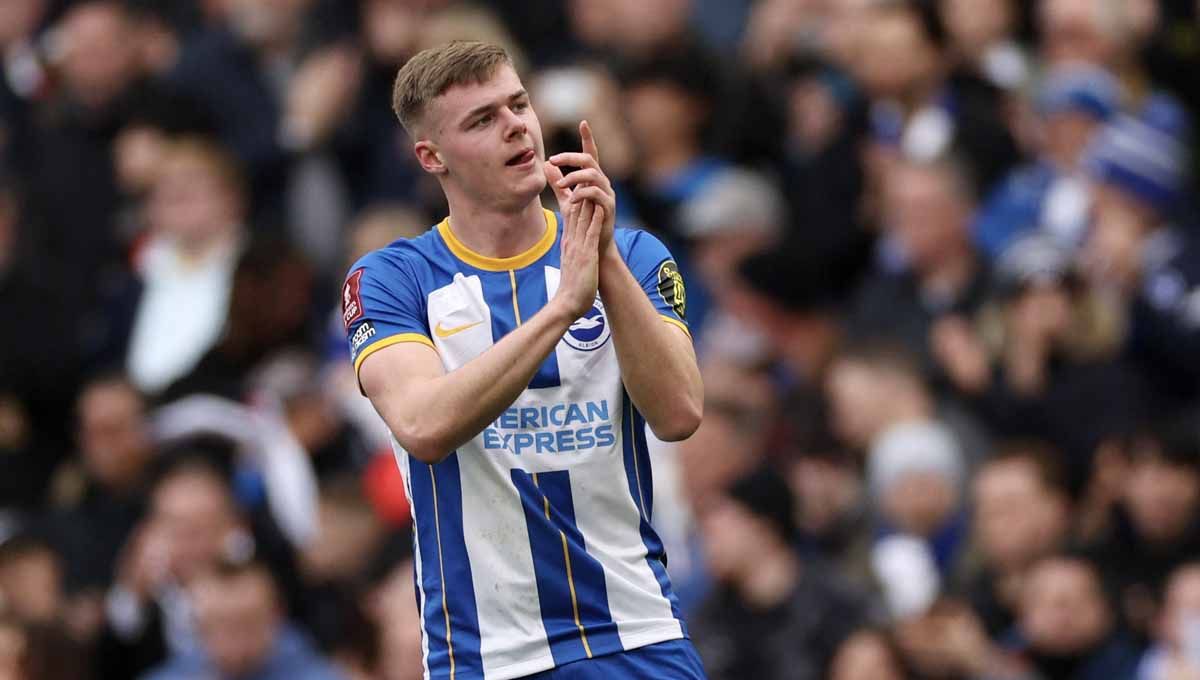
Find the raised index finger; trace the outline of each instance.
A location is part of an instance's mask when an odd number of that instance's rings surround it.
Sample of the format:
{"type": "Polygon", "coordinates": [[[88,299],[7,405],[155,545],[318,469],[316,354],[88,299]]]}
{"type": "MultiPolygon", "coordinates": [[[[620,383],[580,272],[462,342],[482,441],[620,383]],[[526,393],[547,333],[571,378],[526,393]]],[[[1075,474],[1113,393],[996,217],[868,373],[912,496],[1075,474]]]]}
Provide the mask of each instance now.
{"type": "Polygon", "coordinates": [[[593,133],[588,122],[584,119],[580,124],[580,131],[582,143],[582,148],[583,152],[593,157],[598,163],[599,159],[598,150],[593,133]]]}

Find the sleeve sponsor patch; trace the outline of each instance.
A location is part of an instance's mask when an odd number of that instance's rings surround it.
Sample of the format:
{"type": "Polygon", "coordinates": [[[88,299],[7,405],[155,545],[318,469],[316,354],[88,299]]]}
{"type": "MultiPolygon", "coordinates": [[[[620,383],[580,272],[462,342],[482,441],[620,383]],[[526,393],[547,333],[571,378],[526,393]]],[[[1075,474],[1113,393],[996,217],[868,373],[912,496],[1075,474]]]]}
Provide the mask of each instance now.
{"type": "Polygon", "coordinates": [[[373,324],[368,320],[361,324],[351,340],[351,345],[350,349],[352,354],[356,353],[362,345],[376,334],[373,324]]]}
{"type": "Polygon", "coordinates": [[[361,298],[361,279],[364,270],[360,268],[351,273],[344,284],[342,294],[342,308],[344,325],[348,331],[353,322],[361,318],[364,313],[361,298]]]}
{"type": "Polygon", "coordinates": [[[672,260],[666,260],[660,266],[657,273],[658,285],[658,292],[662,299],[676,314],[681,320],[685,320],[686,304],[686,292],[682,276],[679,271],[676,263],[672,260]]]}

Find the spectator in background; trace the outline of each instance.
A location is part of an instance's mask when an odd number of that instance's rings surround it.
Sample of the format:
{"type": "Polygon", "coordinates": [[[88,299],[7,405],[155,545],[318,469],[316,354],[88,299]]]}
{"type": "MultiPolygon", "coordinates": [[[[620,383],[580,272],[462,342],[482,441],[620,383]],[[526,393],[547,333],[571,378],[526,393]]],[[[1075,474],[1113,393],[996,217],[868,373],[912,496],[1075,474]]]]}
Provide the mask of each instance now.
{"type": "Polygon", "coordinates": [[[1173,570],[1191,559],[1200,549],[1200,447],[1192,418],[1185,417],[1178,422],[1170,422],[1132,438],[1128,446],[1129,459],[1125,468],[1123,495],[1109,520],[1107,532],[1090,544],[1089,551],[1099,565],[1110,589],[1119,596],[1123,615],[1136,633],[1147,633],[1151,624],[1154,599],[1173,570]]]}
{"type": "Polygon", "coordinates": [[[930,161],[901,160],[887,173],[883,203],[886,233],[903,263],[898,271],[877,271],[869,276],[858,291],[849,325],[852,338],[885,337],[893,339],[920,358],[924,371],[937,377],[943,371],[937,366],[937,333],[946,320],[972,317],[985,297],[988,268],[971,243],[969,223],[975,200],[964,167],[950,156],[930,161]]]}
{"type": "Polygon", "coordinates": [[[31,259],[29,245],[38,228],[19,189],[17,178],[0,165],[0,317],[9,320],[0,336],[0,437],[0,509],[30,508],[41,502],[55,466],[69,447],[68,412],[78,377],[77,324],[66,302],[70,294],[63,290],[72,285],[31,259]]]}
{"type": "Polygon", "coordinates": [[[152,232],[138,259],[138,266],[144,286],[130,332],[127,364],[131,380],[144,392],[155,396],[192,369],[211,346],[216,343],[226,322],[235,266],[242,248],[245,214],[245,188],[235,162],[216,144],[199,138],[179,141],[167,153],[147,206],[152,232]]]}
{"type": "Polygon", "coordinates": [[[829,406],[829,423],[833,432],[845,446],[864,454],[889,430],[910,423],[942,422],[951,427],[955,439],[964,442],[964,453],[973,457],[978,434],[971,421],[948,401],[940,401],[930,388],[914,358],[901,347],[887,342],[851,344],[841,350],[831,361],[823,386],[829,406]]]}
{"type": "Polygon", "coordinates": [[[382,573],[381,578],[369,591],[364,603],[364,608],[378,627],[380,639],[380,655],[378,673],[381,680],[418,680],[423,676],[422,647],[419,612],[412,604],[417,597],[411,558],[406,557],[397,561],[382,573]]]}
{"type": "Polygon", "coordinates": [[[40,270],[52,274],[66,296],[66,310],[78,319],[97,301],[98,284],[119,268],[120,256],[115,232],[115,213],[119,204],[110,146],[123,122],[126,97],[142,85],[132,21],[123,3],[116,0],[87,0],[73,4],[57,26],[63,50],[56,74],[60,87],[54,98],[40,107],[36,128],[31,133],[28,157],[17,159],[17,167],[29,186],[28,207],[42,227],[33,234],[35,261],[40,270]]]}
{"type": "Polygon", "coordinates": [[[195,101],[214,116],[222,142],[246,170],[248,194],[253,200],[246,208],[259,228],[277,227],[286,214],[285,199],[289,176],[287,149],[290,139],[283,123],[285,96],[294,82],[298,82],[298,66],[309,46],[306,22],[315,3],[311,0],[279,3],[261,0],[221,3],[221,20],[175,39],[179,45],[174,59],[163,60],[155,76],[167,90],[195,101]]]}
{"type": "Polygon", "coordinates": [[[63,565],[59,556],[47,542],[31,534],[26,534],[9,538],[0,543],[0,612],[13,616],[26,624],[51,625],[60,621],[65,609],[62,585],[63,565]]]}
{"type": "Polygon", "coordinates": [[[725,161],[707,154],[705,134],[712,112],[717,80],[702,52],[691,51],[648,57],[635,62],[621,74],[622,92],[630,131],[639,154],[640,184],[648,205],[640,206],[643,218],[661,228],[671,228],[675,223],[675,209],[701,194],[710,181],[727,168],[725,161]]]}
{"type": "Polygon", "coordinates": [[[1069,63],[1056,66],[1041,83],[1036,103],[1040,119],[1040,128],[1037,136],[1038,158],[1031,163],[1016,169],[990,194],[974,220],[973,230],[978,247],[991,257],[996,257],[1021,233],[1032,230],[1043,231],[1067,247],[1079,248],[1084,240],[1088,220],[1089,196],[1081,165],[1084,153],[1095,134],[1119,109],[1120,95],[1116,81],[1100,67],[1086,64],[1069,63]]]}
{"type": "Polygon", "coordinates": [[[1042,233],[1023,236],[1006,249],[995,264],[990,299],[981,312],[978,328],[983,337],[979,342],[968,341],[955,358],[944,361],[962,393],[976,394],[974,403],[981,418],[1000,436],[1043,439],[1061,453],[1069,491],[1074,494],[1083,487],[1099,446],[1110,438],[1127,436],[1147,414],[1145,407],[1147,389],[1138,375],[1117,358],[1122,331],[1119,313],[1083,281],[1070,251],[1042,233]],[[988,353],[982,362],[992,368],[975,386],[967,374],[978,361],[969,357],[972,349],[988,353]]]}
{"type": "Polygon", "coordinates": [[[823,252],[843,254],[865,246],[870,240],[862,224],[867,218],[863,205],[864,179],[860,150],[861,136],[865,128],[865,109],[858,86],[841,68],[814,56],[797,56],[790,61],[785,81],[781,84],[786,121],[786,141],[781,153],[779,171],[790,209],[789,230],[804,243],[823,252]]]}
{"type": "Polygon", "coordinates": [[[938,0],[939,9],[951,40],[951,46],[961,69],[983,79],[1000,90],[1013,91],[1023,87],[1030,77],[1033,66],[1030,57],[1015,40],[1020,18],[1020,5],[1012,0],[938,0]]]}
{"type": "Polygon", "coordinates": [[[190,655],[197,647],[193,605],[188,590],[199,577],[225,559],[247,559],[255,553],[256,543],[236,507],[228,482],[212,463],[185,459],[168,468],[152,489],[150,514],[123,547],[115,581],[106,598],[107,629],[99,647],[99,666],[102,678],[133,678],[172,655],[190,655]]]}
{"type": "Polygon", "coordinates": [[[705,416],[696,432],[689,438],[675,445],[680,491],[686,503],[684,525],[674,535],[660,524],[658,528],[671,555],[669,572],[682,609],[686,615],[707,596],[712,587],[711,576],[705,567],[703,526],[699,525],[699,513],[723,493],[730,484],[758,467],[769,452],[772,419],[777,410],[776,396],[765,372],[743,368],[731,363],[712,360],[704,363],[701,370],[705,383],[705,416]]]}
{"type": "Polygon", "coordinates": [[[874,143],[898,155],[928,161],[957,148],[965,159],[959,171],[964,182],[988,188],[1017,161],[1016,147],[998,114],[997,93],[982,81],[953,72],[948,57],[949,37],[935,3],[918,0],[891,0],[870,4],[860,18],[863,32],[852,68],[870,100],[874,143]]]}
{"type": "Polygon", "coordinates": [[[248,400],[257,386],[250,378],[267,366],[283,352],[302,346],[308,338],[310,315],[314,292],[314,275],[310,264],[286,242],[270,239],[263,239],[252,243],[236,255],[222,326],[217,328],[218,338],[188,371],[169,386],[162,397],[168,401],[195,393],[216,395],[237,401],[248,400]]]}
{"type": "Polygon", "coordinates": [[[1131,676],[1137,665],[1137,651],[1120,633],[1115,612],[1107,599],[1095,565],[1081,558],[1068,556],[1052,556],[1040,560],[1031,570],[1021,589],[1018,619],[1013,635],[1013,648],[1041,677],[1068,680],[1104,680],[1131,676]]]}
{"type": "Polygon", "coordinates": [[[746,327],[761,334],[766,344],[766,352],[783,368],[790,391],[807,393],[809,399],[820,399],[817,395],[830,363],[843,340],[842,312],[838,304],[845,300],[850,282],[844,261],[804,249],[802,244],[791,242],[747,257],[738,264],[738,282],[722,295],[730,313],[746,327]]]}
{"type": "Polygon", "coordinates": [[[654,3],[647,3],[636,0],[611,0],[601,5],[610,17],[606,19],[596,16],[598,12],[581,7],[590,3],[584,0],[574,2],[569,16],[576,17],[577,33],[585,44],[595,49],[607,51],[626,59],[641,59],[657,53],[671,52],[696,43],[696,39],[689,25],[691,2],[687,0],[666,0],[654,3]]]}
{"type": "Polygon", "coordinates": [[[980,623],[968,606],[954,599],[941,599],[920,614],[897,622],[895,629],[896,646],[905,664],[919,678],[934,678],[950,680],[1045,680],[1061,677],[1056,675],[1031,677],[1019,660],[989,640],[980,623]]]}
{"type": "Polygon", "coordinates": [[[869,555],[872,539],[864,486],[860,476],[860,467],[856,458],[824,433],[807,436],[808,441],[797,445],[793,455],[787,460],[784,475],[796,499],[796,522],[799,533],[799,547],[802,554],[817,556],[835,568],[842,578],[868,592],[877,585],[870,570],[869,555]]]}
{"type": "Polygon", "coordinates": [[[1140,58],[1148,40],[1154,35],[1160,20],[1160,4],[1151,0],[1127,0],[1123,2],[1093,2],[1086,0],[1041,0],[1037,17],[1042,56],[1051,66],[1068,61],[1087,62],[1107,68],[1116,74],[1126,88],[1130,103],[1138,104],[1150,93],[1153,86],[1140,58]]]}
{"type": "Polygon", "coordinates": [[[816,561],[800,559],[791,544],[795,536],[793,499],[787,486],[772,470],[761,468],[732,484],[727,493],[701,512],[708,566],[721,585],[692,617],[689,627],[710,679],[719,680],[745,678],[806,680],[826,677],[832,657],[843,640],[864,621],[866,613],[862,598],[816,561]]]}
{"type": "Polygon", "coordinates": [[[56,627],[36,624],[24,624],[0,614],[0,676],[8,680],[57,680],[69,678],[73,680],[89,680],[93,675],[88,665],[88,658],[82,649],[56,627]]]}
{"type": "Polygon", "coordinates": [[[830,680],[904,680],[910,676],[906,671],[899,654],[885,632],[865,629],[857,632],[846,639],[839,648],[832,663],[829,676],[830,680]]]}
{"type": "Polygon", "coordinates": [[[12,0],[0,8],[0,70],[4,75],[0,79],[0,159],[9,162],[14,158],[28,155],[31,151],[23,146],[29,142],[31,116],[36,101],[46,93],[48,75],[43,55],[37,45],[37,30],[41,28],[50,7],[50,0],[12,0]]]}
{"type": "Polygon", "coordinates": [[[1197,627],[1200,615],[1200,564],[1190,562],[1180,566],[1172,572],[1164,588],[1161,607],[1155,621],[1152,645],[1143,656],[1137,671],[1136,680],[1170,680],[1174,678],[1188,678],[1200,675],[1200,650],[1197,637],[1200,632],[1197,627]]]}
{"type": "Polygon", "coordinates": [[[732,168],[713,178],[703,190],[681,207],[677,223],[679,234],[687,240],[697,274],[707,283],[717,307],[727,307],[728,292],[736,285],[737,266],[747,257],[775,246],[782,238],[787,220],[783,197],[773,183],[766,176],[739,168],[732,168]]]}
{"type": "Polygon", "coordinates": [[[1054,452],[1043,445],[1029,442],[1004,445],[980,466],[972,485],[973,537],[979,556],[979,565],[967,579],[964,592],[989,637],[996,640],[1013,626],[1022,584],[1030,568],[1039,560],[1062,548],[1070,531],[1071,507],[1054,452]]]}
{"type": "Polygon", "coordinates": [[[1146,121],[1123,115],[1106,127],[1089,150],[1085,167],[1094,184],[1093,222],[1084,255],[1088,272],[1096,283],[1116,294],[1119,301],[1131,311],[1128,355],[1155,388],[1155,409],[1175,409],[1191,403],[1200,395],[1200,310],[1191,302],[1200,284],[1200,251],[1190,223],[1178,223],[1186,184],[1186,153],[1177,131],[1163,130],[1146,121]]]}
{"type": "Polygon", "coordinates": [[[113,171],[124,202],[117,217],[115,235],[126,249],[132,248],[136,240],[145,237],[147,228],[144,206],[149,197],[169,155],[173,142],[183,137],[212,135],[216,126],[206,111],[196,103],[186,98],[158,91],[139,91],[129,98],[126,118],[113,143],[113,171]]]}
{"type": "MultiPolygon", "coordinates": [[[[891,534],[916,538],[936,568],[940,582],[944,580],[965,548],[967,529],[964,513],[967,464],[952,433],[942,425],[933,421],[914,421],[889,427],[872,442],[866,463],[866,475],[872,506],[876,514],[876,553],[891,534]]],[[[894,582],[892,571],[877,564],[878,577],[885,591],[906,586],[894,582]]]]}
{"type": "MultiPolygon", "coordinates": [[[[637,173],[631,187],[638,216],[644,224],[678,238],[680,210],[691,201],[703,195],[713,186],[712,182],[730,168],[727,161],[710,153],[706,143],[719,83],[715,70],[702,51],[691,49],[642,58],[626,68],[620,76],[625,113],[637,158],[637,173]]],[[[674,247],[682,276],[693,283],[688,287],[688,319],[693,328],[702,330],[711,295],[701,276],[693,276],[689,250],[674,247]]]]}
{"type": "Polygon", "coordinates": [[[336,680],[342,677],[326,659],[322,658],[298,630],[287,623],[282,600],[269,569],[261,563],[250,562],[236,565],[220,564],[213,570],[198,577],[189,587],[189,595],[194,604],[200,646],[194,652],[174,655],[167,663],[143,676],[147,680],[181,680],[210,675],[248,680],[336,680]]]}
{"type": "Polygon", "coordinates": [[[20,624],[10,617],[6,616],[0,616],[0,677],[18,679],[22,676],[23,666],[27,663],[26,658],[28,643],[25,630],[20,624]]]}
{"type": "MultiPolygon", "coordinates": [[[[99,610],[104,592],[113,579],[118,552],[144,514],[151,467],[156,451],[151,436],[144,398],[122,374],[103,374],[90,380],[82,390],[76,408],[80,466],[60,469],[58,486],[77,489],[75,496],[58,499],[64,506],[48,518],[53,540],[63,556],[65,584],[73,606],[99,610]]],[[[97,633],[89,623],[88,637],[97,633]]]]}

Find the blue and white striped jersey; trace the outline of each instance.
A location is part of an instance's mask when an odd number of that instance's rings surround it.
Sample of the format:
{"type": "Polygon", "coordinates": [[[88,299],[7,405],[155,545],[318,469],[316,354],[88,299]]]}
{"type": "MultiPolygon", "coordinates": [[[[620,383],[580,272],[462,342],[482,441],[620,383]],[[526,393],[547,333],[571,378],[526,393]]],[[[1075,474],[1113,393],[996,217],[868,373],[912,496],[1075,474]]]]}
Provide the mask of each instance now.
{"type": "MultiPolygon", "coordinates": [[[[437,465],[420,463],[392,441],[411,504],[415,528],[415,566],[427,678],[503,680],[527,675],[575,661],[687,636],[666,573],[663,546],[651,525],[651,476],[644,421],[625,392],[602,301],[598,296],[592,309],[572,325],[518,400],[477,436],[437,465]]],[[[361,259],[352,267],[343,290],[343,313],[356,372],[373,352],[399,342],[420,342],[435,348],[448,372],[463,366],[544,306],[559,286],[560,232],[556,215],[546,210],[546,234],[530,251],[502,260],[478,255],[456,239],[446,220],[420,238],[398,241],[361,259]]],[[[649,233],[619,228],[614,236],[619,251],[664,320],[685,330],[683,282],[667,249],[649,233]]]]}

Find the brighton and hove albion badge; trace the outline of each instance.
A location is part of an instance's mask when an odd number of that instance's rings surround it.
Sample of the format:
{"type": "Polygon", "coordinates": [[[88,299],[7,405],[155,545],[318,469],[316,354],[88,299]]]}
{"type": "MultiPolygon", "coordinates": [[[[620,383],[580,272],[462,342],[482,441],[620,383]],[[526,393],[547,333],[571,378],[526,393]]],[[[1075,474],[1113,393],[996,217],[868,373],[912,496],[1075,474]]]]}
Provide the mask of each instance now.
{"type": "Polygon", "coordinates": [[[686,293],[682,276],[679,272],[677,264],[671,260],[666,260],[660,266],[658,272],[658,292],[663,300],[676,314],[681,320],[685,320],[686,304],[686,293]]]}
{"type": "Polygon", "coordinates": [[[611,334],[604,311],[604,306],[601,300],[597,297],[592,308],[570,326],[563,339],[572,348],[583,351],[592,351],[601,347],[606,343],[611,334]]]}

